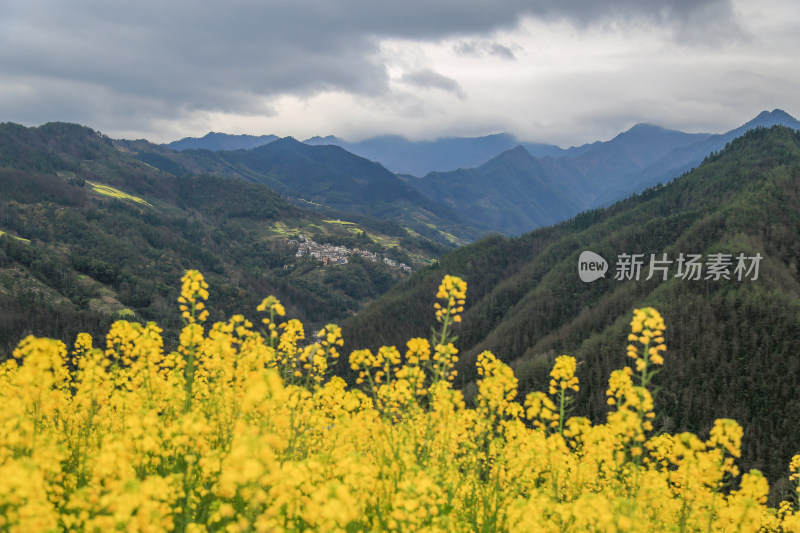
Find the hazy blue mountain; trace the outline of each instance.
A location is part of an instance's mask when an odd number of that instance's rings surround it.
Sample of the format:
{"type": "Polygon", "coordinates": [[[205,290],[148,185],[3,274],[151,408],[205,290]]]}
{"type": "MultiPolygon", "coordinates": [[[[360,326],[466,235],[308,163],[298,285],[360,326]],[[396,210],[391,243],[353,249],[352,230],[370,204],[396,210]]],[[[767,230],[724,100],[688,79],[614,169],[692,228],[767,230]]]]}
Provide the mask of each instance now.
{"type": "Polygon", "coordinates": [[[628,130],[619,134],[609,141],[597,142],[577,148],[570,148],[563,153],[563,157],[569,157],[581,162],[582,165],[592,165],[603,170],[618,167],[643,167],[668,153],[678,147],[686,146],[708,138],[712,134],[704,133],[691,134],[654,125],[641,123],[634,126],[628,130]]]}
{"type": "Polygon", "coordinates": [[[253,136],[251,135],[234,135],[215,132],[211,132],[200,138],[188,137],[162,145],[165,147],[173,150],[180,151],[191,149],[204,149],[213,151],[245,149],[250,149],[270,143],[280,138],[274,135],[253,136]]]}
{"type": "Polygon", "coordinates": [[[544,225],[550,225],[563,220],[586,208],[589,202],[585,192],[586,178],[580,169],[569,159],[535,158],[522,145],[505,152],[476,168],[430,173],[423,178],[404,177],[405,181],[425,194],[468,216],[470,220],[505,234],[516,235],[544,225]]]}
{"type": "Polygon", "coordinates": [[[583,208],[599,205],[611,190],[622,190],[630,193],[627,177],[644,169],[673,150],[707,139],[711,134],[690,134],[649,124],[638,124],[608,141],[598,142],[567,150],[559,159],[563,166],[569,161],[584,180],[580,189],[576,190],[583,208]]]}
{"type": "Polygon", "coordinates": [[[600,205],[623,198],[631,193],[640,191],[660,183],[665,183],[696,167],[710,154],[722,150],[729,142],[750,130],[760,127],[770,127],[776,125],[782,125],[796,130],[800,128],[800,122],[783,110],[777,109],[770,112],[764,111],[743,125],[722,134],[710,135],[691,144],[675,148],[637,172],[630,173],[617,183],[609,187],[597,199],[593,205],[600,205]]]}
{"type": "Polygon", "coordinates": [[[641,170],[675,148],[707,138],[710,134],[690,134],[646,124],[639,124],[609,140],[561,152],[559,157],[535,157],[526,146],[520,145],[473,169],[461,169],[449,172],[433,172],[421,179],[405,178],[407,182],[428,196],[470,215],[471,219],[504,234],[517,235],[541,226],[553,224],[569,218],[593,205],[606,189],[619,187],[621,179],[632,172],[641,170]]]}
{"type": "Polygon", "coordinates": [[[331,145],[342,146],[348,142],[333,135],[329,135],[324,137],[319,136],[315,136],[310,138],[303,141],[305,144],[314,145],[331,145]]]}
{"type": "Polygon", "coordinates": [[[665,128],[660,126],[647,123],[640,123],[635,125],[628,130],[619,134],[609,141],[598,141],[568,148],[560,154],[564,157],[578,158],[585,155],[601,152],[610,145],[629,152],[637,152],[631,154],[635,159],[652,160],[669,152],[677,146],[685,146],[706,138],[711,137],[711,133],[699,133],[693,134],[665,128]]]}
{"type": "Polygon", "coordinates": [[[524,142],[519,144],[522,146],[532,155],[539,158],[546,157],[556,158],[565,154],[565,150],[555,145],[543,143],[532,143],[524,142]]]}
{"type": "MultiPolygon", "coordinates": [[[[501,133],[493,135],[473,138],[444,138],[433,141],[410,141],[402,137],[391,135],[376,137],[359,142],[351,143],[335,137],[314,137],[304,142],[313,145],[330,144],[340,146],[353,153],[380,163],[392,172],[417,176],[422,176],[433,171],[443,172],[463,168],[474,168],[504,152],[517,146],[521,143],[509,134],[501,133]]],[[[540,157],[555,156],[564,151],[555,145],[529,143],[524,145],[531,154],[540,157]]]]}
{"type": "Polygon", "coordinates": [[[756,127],[784,125],[797,129],[800,123],[782,110],[762,113],[742,126],[724,134],[686,133],[649,124],[638,124],[608,141],[592,143],[563,151],[557,157],[523,157],[523,146],[506,152],[475,168],[431,173],[420,179],[404,177],[406,181],[431,198],[470,215],[471,220],[504,234],[517,235],[543,225],[550,225],[572,217],[586,209],[604,205],[661,182],[667,182],[699,164],[706,156],[723,148],[731,140],[756,127]]]}

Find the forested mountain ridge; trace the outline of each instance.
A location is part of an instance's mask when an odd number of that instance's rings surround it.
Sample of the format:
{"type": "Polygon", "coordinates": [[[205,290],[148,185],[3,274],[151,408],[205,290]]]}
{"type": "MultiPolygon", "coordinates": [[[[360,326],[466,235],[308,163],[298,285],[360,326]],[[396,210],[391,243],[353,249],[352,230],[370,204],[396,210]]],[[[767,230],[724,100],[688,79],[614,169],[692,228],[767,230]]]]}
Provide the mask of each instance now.
{"type": "Polygon", "coordinates": [[[180,279],[186,269],[200,268],[215,287],[212,319],[223,319],[233,312],[253,312],[260,299],[272,293],[281,299],[291,314],[312,326],[340,320],[408,274],[390,263],[406,262],[416,268],[449,249],[412,233],[398,223],[334,212],[324,215],[297,207],[263,185],[236,178],[165,173],[135,158],[133,154],[92,129],[72,124],[51,123],[34,129],[7,123],[0,126],[0,357],[5,357],[25,334],[55,337],[71,343],[79,330],[103,335],[111,321],[120,317],[157,321],[173,339],[180,323],[176,305],[180,279]],[[300,235],[321,245],[327,243],[332,251],[320,259],[342,264],[324,267],[312,257],[297,257],[300,235]]]}
{"type": "Polygon", "coordinates": [[[352,144],[335,137],[314,137],[301,143],[291,138],[240,136],[211,133],[201,139],[185,139],[166,145],[183,151],[177,152],[142,141],[127,144],[141,160],[173,174],[188,172],[240,177],[265,184],[291,199],[295,204],[323,211],[329,208],[399,221],[426,237],[462,245],[490,232],[515,235],[565,220],[584,210],[609,204],[658,183],[666,183],[699,164],[704,158],[751,128],[781,124],[797,129],[800,123],[782,110],[765,111],[739,127],[722,134],[687,133],[650,124],[638,124],[610,139],[564,149],[552,145],[521,143],[508,133],[475,138],[449,138],[417,143],[395,136],[382,136],[352,144]],[[444,169],[421,174],[416,171],[426,168],[444,169]],[[191,146],[202,146],[210,149],[186,150],[191,146]],[[238,146],[248,149],[221,150],[238,146]]]}
{"type": "Polygon", "coordinates": [[[657,422],[662,428],[706,432],[715,418],[734,418],[745,427],[743,467],[761,469],[774,480],[783,477],[786,463],[800,444],[800,397],[796,384],[800,381],[800,275],[800,133],[784,127],[752,130],[709,158],[698,168],[667,185],[654,188],[609,207],[586,212],[567,221],[514,238],[490,237],[452,252],[392,290],[343,325],[348,348],[400,344],[412,336],[427,336],[434,321],[430,300],[443,274],[461,275],[468,283],[466,310],[457,331],[461,355],[459,380],[468,393],[474,388],[476,355],[487,348],[514,367],[522,392],[546,389],[553,358],[563,352],[577,356],[581,390],[576,414],[603,417],[608,372],[626,364],[625,348],[631,309],[650,305],[660,310],[667,324],[667,360],[658,380],[657,410],[667,414],[657,422]],[[676,276],[681,254],[699,254],[705,264],[713,254],[729,254],[734,266],[736,256],[762,257],[758,278],[738,280],[730,266],[730,279],[684,279],[676,276]],[[585,284],[578,276],[578,259],[582,251],[593,251],[610,262],[607,277],[585,284]],[[614,279],[621,254],[643,254],[641,279],[614,279]],[[646,281],[650,256],[672,260],[666,281],[659,273],[646,281]]]}
{"type": "Polygon", "coordinates": [[[227,150],[250,149],[265,145],[278,139],[276,135],[269,134],[260,136],[244,135],[234,135],[216,132],[210,132],[201,138],[196,138],[188,137],[162,145],[172,150],[179,151],[193,149],[202,149],[214,151],[223,150],[227,150]]]}
{"type": "Polygon", "coordinates": [[[436,199],[428,198],[377,163],[355,155],[337,146],[330,145],[310,146],[288,137],[252,149],[224,151],[192,150],[175,152],[141,141],[118,141],[118,145],[135,152],[137,158],[162,170],[174,174],[189,173],[204,173],[222,176],[235,176],[265,185],[288,198],[297,205],[325,213],[335,210],[399,222],[426,237],[443,243],[464,244],[486,233],[486,229],[465,218],[458,212],[444,205],[436,199]]]}

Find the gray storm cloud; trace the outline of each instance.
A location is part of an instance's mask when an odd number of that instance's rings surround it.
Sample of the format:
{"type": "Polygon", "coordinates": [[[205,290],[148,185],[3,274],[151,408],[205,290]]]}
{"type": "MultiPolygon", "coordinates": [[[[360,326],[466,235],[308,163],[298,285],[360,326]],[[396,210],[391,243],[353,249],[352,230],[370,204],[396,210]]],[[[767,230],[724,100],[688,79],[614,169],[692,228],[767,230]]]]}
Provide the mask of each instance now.
{"type": "MultiPolygon", "coordinates": [[[[729,1],[615,0],[600,3],[593,0],[558,0],[542,1],[414,0],[403,2],[347,0],[297,0],[201,2],[183,0],[122,2],[91,0],[1,0],[0,7],[0,120],[40,123],[49,120],[70,120],[90,124],[122,121],[146,123],[151,117],[166,121],[199,110],[249,114],[255,108],[269,109],[264,100],[286,94],[308,96],[329,90],[380,98],[391,91],[386,59],[381,55],[380,44],[383,39],[405,39],[434,42],[448,38],[483,35],[516,27],[523,17],[568,21],[580,27],[620,18],[637,18],[674,26],[679,33],[705,21],[712,12],[722,21],[732,13],[729,1]]],[[[419,86],[442,89],[464,98],[459,82],[427,68],[407,73],[403,81],[419,86]]],[[[508,47],[485,40],[465,40],[465,50],[513,60],[514,52],[508,47]]]]}

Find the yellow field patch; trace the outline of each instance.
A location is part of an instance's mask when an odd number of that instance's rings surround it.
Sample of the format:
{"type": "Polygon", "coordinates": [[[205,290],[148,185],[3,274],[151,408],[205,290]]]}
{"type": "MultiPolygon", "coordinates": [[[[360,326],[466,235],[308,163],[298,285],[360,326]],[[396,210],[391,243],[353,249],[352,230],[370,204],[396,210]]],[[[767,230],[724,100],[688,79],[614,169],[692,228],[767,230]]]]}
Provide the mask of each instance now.
{"type": "MultiPolygon", "coordinates": [[[[24,242],[29,243],[32,242],[28,239],[22,238],[14,235],[8,234],[9,236],[14,238],[18,240],[24,242]]],[[[0,231],[0,236],[7,234],[7,233],[1,230],[0,231]]]]}
{"type": "Polygon", "coordinates": [[[284,223],[277,220],[271,227],[270,225],[270,230],[275,233],[281,235],[285,237],[291,237],[301,232],[303,229],[296,227],[291,227],[284,223]]]}
{"type": "Polygon", "coordinates": [[[106,196],[133,201],[147,206],[152,207],[150,203],[141,198],[129,194],[109,186],[92,182],[88,180],[85,180],[93,189],[97,193],[106,196]]]}

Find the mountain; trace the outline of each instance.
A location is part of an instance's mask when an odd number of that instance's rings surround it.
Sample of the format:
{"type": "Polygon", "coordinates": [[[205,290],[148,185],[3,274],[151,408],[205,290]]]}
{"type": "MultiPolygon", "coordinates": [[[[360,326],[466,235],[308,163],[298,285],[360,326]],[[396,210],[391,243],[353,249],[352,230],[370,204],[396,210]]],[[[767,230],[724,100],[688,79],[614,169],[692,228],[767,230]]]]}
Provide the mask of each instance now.
{"type": "Polygon", "coordinates": [[[444,243],[462,244],[473,240],[484,231],[465,221],[459,212],[425,196],[379,164],[353,154],[338,146],[328,145],[311,146],[287,137],[253,149],[227,151],[189,150],[174,152],[139,141],[125,145],[137,152],[137,158],[164,171],[175,174],[192,173],[239,177],[265,185],[299,205],[324,212],[335,210],[399,222],[420,234],[444,243]]]}
{"type": "Polygon", "coordinates": [[[120,317],[156,321],[167,330],[167,339],[173,342],[182,322],[175,306],[181,277],[186,269],[200,268],[214,288],[211,320],[225,319],[233,312],[254,311],[261,299],[274,293],[290,313],[312,327],[343,319],[408,275],[398,261],[417,269],[450,248],[431,242],[397,223],[332,211],[324,215],[296,206],[263,185],[237,178],[164,172],[137,158],[136,146],[150,146],[145,142],[115,142],[92,129],[72,124],[52,123],[33,129],[9,123],[0,125],[0,359],[5,358],[25,334],[54,337],[71,343],[80,330],[103,336],[111,322],[120,317]],[[321,259],[330,262],[326,267],[311,257],[297,255],[303,237],[314,242],[321,259]]]}
{"type": "Polygon", "coordinates": [[[628,130],[619,134],[609,141],[599,141],[569,148],[560,153],[561,157],[577,158],[589,154],[588,160],[597,159],[609,159],[611,154],[620,154],[631,160],[630,164],[642,166],[645,162],[655,160],[671,151],[676,147],[685,146],[710,137],[710,133],[699,133],[693,134],[665,128],[656,125],[645,123],[640,123],[635,125],[628,130]]]}
{"type": "Polygon", "coordinates": [[[643,169],[677,148],[691,145],[708,138],[710,134],[691,134],[647,124],[638,124],[608,141],[593,143],[580,148],[567,150],[562,157],[569,158],[584,172],[592,176],[593,180],[604,188],[616,186],[620,179],[631,172],[643,169]]]}
{"type": "Polygon", "coordinates": [[[464,213],[468,213],[473,223],[479,224],[508,235],[520,234],[537,227],[553,224],[568,218],[587,207],[589,203],[582,197],[587,179],[580,169],[569,160],[533,157],[523,146],[518,146],[473,169],[461,169],[449,172],[431,173],[422,178],[402,177],[405,181],[426,195],[464,213]]]}
{"type": "Polygon", "coordinates": [[[783,125],[795,130],[800,129],[800,122],[784,111],[780,109],[775,109],[771,111],[763,111],[753,119],[741,126],[730,131],[723,135],[727,142],[749,130],[761,127],[770,127],[774,125],[783,125]]]}
{"type": "MultiPolygon", "coordinates": [[[[304,144],[315,146],[333,145],[370,160],[379,162],[393,173],[421,176],[432,171],[444,171],[478,166],[501,153],[522,144],[535,156],[557,156],[564,150],[554,145],[536,143],[521,143],[512,136],[503,133],[475,138],[461,138],[451,137],[428,141],[411,141],[400,136],[388,135],[371,138],[357,142],[349,142],[334,136],[317,136],[304,140],[304,144]]],[[[174,151],[195,150],[223,151],[248,150],[268,144],[280,138],[274,135],[253,136],[210,132],[201,138],[187,137],[160,146],[174,151]]]]}
{"type": "MultiPolygon", "coordinates": [[[[465,169],[476,169],[504,152],[522,146],[533,156],[540,159],[549,158],[558,161],[562,172],[570,172],[573,180],[585,175],[588,179],[579,192],[585,192],[577,202],[585,208],[602,206],[659,183],[668,181],[695,167],[710,153],[721,150],[726,143],[750,129],[760,126],[785,125],[796,129],[800,123],[784,111],[777,109],[770,112],[764,111],[747,123],[724,134],[696,133],[692,134],[664,128],[650,124],[638,124],[608,141],[599,141],[565,149],[549,144],[520,142],[515,137],[504,133],[472,138],[449,137],[430,141],[412,141],[396,135],[381,136],[358,142],[349,142],[333,136],[309,138],[303,142],[310,146],[334,145],[367,159],[378,162],[393,173],[418,177],[465,169]]],[[[187,138],[163,146],[174,150],[203,149],[213,151],[251,149],[279,139],[272,135],[259,136],[233,135],[212,132],[201,139],[187,138]]],[[[496,231],[507,231],[499,227],[490,227],[496,231]]]]}
{"type": "MultiPolygon", "coordinates": [[[[461,168],[470,168],[478,166],[501,153],[513,148],[520,144],[513,136],[504,133],[474,138],[444,138],[433,141],[410,141],[402,137],[390,135],[377,137],[354,143],[347,142],[335,137],[314,137],[303,142],[313,145],[337,145],[353,153],[374,161],[379,162],[394,173],[421,176],[433,171],[448,171],[461,168]]],[[[562,149],[553,145],[528,143],[525,147],[533,154],[539,156],[555,155],[561,153],[562,149]]]]}
{"type": "Polygon", "coordinates": [[[621,178],[634,171],[641,170],[678,146],[683,146],[707,138],[707,134],[689,134],[640,123],[609,141],[595,143],[564,152],[558,157],[535,157],[521,144],[476,168],[430,173],[422,178],[404,177],[405,181],[426,195],[454,208],[459,207],[470,215],[473,222],[507,235],[518,235],[538,227],[553,224],[569,218],[590,207],[609,190],[617,190],[621,185],[621,178]]]}
{"type": "Polygon", "coordinates": [[[568,149],[556,157],[524,157],[522,145],[501,154],[476,168],[430,173],[420,179],[407,176],[402,178],[431,199],[452,207],[459,206],[470,215],[474,224],[508,235],[517,235],[541,226],[557,223],[590,208],[603,206],[659,183],[667,182],[700,163],[706,156],[721,149],[734,138],[753,128],[780,124],[796,128],[800,123],[784,112],[777,110],[762,113],[747,123],[725,134],[713,135],[705,133],[691,134],[647,124],[638,124],[608,141],[598,142],[568,149]]]}
{"type": "Polygon", "coordinates": [[[770,127],[774,125],[782,125],[796,130],[800,128],[800,122],[783,110],[777,109],[770,112],[764,111],[743,125],[722,134],[710,135],[690,144],[674,148],[639,171],[629,173],[602,193],[592,205],[596,206],[623,198],[632,192],[637,192],[660,183],[665,183],[700,164],[706,156],[723,149],[727,144],[747,131],[759,127],[770,127]]]}
{"type": "Polygon", "coordinates": [[[474,138],[444,138],[433,141],[413,142],[399,136],[382,136],[355,143],[348,142],[333,136],[312,138],[303,142],[313,145],[336,145],[365,158],[379,162],[393,172],[421,177],[433,172],[444,172],[477,167],[506,151],[522,146],[533,156],[539,158],[571,158],[579,161],[578,165],[585,170],[601,172],[600,181],[606,176],[639,170],[675,148],[688,145],[708,137],[711,134],[691,134],[647,124],[638,124],[609,141],[591,143],[565,150],[555,145],[538,143],[525,143],[506,133],[474,138]]]}
{"type": "Polygon", "coordinates": [[[245,150],[221,150],[221,146],[235,147],[264,138],[210,134],[194,144],[206,149],[187,149],[192,145],[183,143],[179,155],[138,146],[139,158],[164,171],[235,175],[263,183],[304,206],[326,206],[345,211],[401,221],[429,238],[438,238],[431,225],[441,231],[439,237],[463,244],[491,230],[514,235],[563,220],[583,210],[635,190],[636,182],[629,179],[674,150],[707,139],[711,134],[689,134],[648,124],[639,124],[609,140],[566,149],[544,144],[521,144],[507,133],[475,138],[448,138],[427,142],[412,142],[398,136],[382,136],[352,144],[335,137],[315,137],[299,143],[290,137],[245,150]],[[403,188],[387,167],[410,187],[403,188]],[[414,177],[432,168],[442,171],[427,172],[421,180],[414,177]],[[365,160],[379,161],[382,165],[368,164],[365,160]]]}
{"type": "Polygon", "coordinates": [[[657,410],[666,414],[656,422],[662,430],[707,432],[715,418],[734,418],[744,426],[742,469],[759,468],[773,481],[785,475],[785,465],[800,443],[800,393],[797,384],[800,377],[800,274],[800,133],[784,127],[752,129],[681,178],[602,209],[590,210],[562,223],[513,238],[491,236],[450,253],[390,291],[343,324],[347,347],[401,346],[411,336],[427,337],[434,322],[431,301],[444,274],[461,275],[469,284],[463,320],[456,332],[460,351],[459,379],[468,396],[475,393],[475,357],[486,349],[513,366],[523,395],[531,390],[546,390],[554,357],[565,352],[576,356],[581,387],[575,413],[599,419],[605,415],[607,377],[610,371],[626,364],[625,346],[632,309],[647,306],[658,308],[667,323],[667,360],[658,378],[657,410]],[[606,277],[587,284],[577,274],[581,252],[592,251],[609,261],[606,277]],[[701,280],[678,276],[680,254],[700,254],[701,280]],[[642,254],[641,277],[616,279],[618,272],[625,273],[625,254],[642,254]],[[739,253],[750,268],[760,255],[757,278],[752,270],[739,281],[735,269],[739,253]],[[714,258],[731,261],[728,279],[713,279],[714,258]],[[651,258],[668,261],[665,280],[660,269],[647,281],[651,258]]]}
{"type": "Polygon", "coordinates": [[[250,149],[270,143],[280,138],[274,135],[253,136],[251,135],[235,135],[213,132],[211,132],[200,138],[187,137],[161,146],[172,150],[179,151],[194,149],[201,149],[213,151],[226,150],[250,149]]]}

